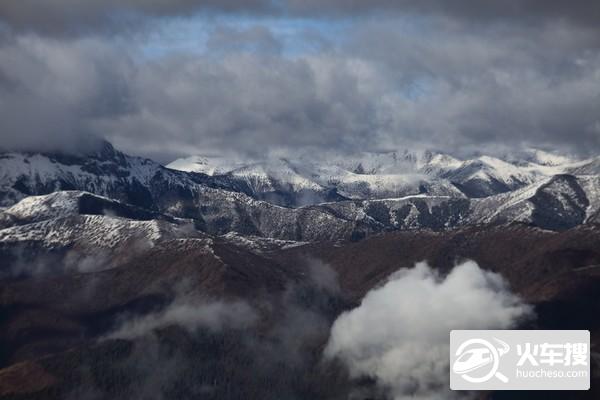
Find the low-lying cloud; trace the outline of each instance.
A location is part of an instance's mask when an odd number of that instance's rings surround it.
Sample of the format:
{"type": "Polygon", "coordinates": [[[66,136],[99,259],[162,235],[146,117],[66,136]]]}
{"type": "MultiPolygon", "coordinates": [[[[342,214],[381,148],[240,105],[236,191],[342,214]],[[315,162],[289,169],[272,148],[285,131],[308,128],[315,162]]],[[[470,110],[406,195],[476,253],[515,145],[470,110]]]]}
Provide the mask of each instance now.
{"type": "MultiPolygon", "coordinates": [[[[72,273],[86,273],[97,272],[114,267],[115,263],[113,259],[114,254],[107,250],[101,249],[97,249],[93,252],[72,249],[64,251],[58,251],[52,252],[45,249],[34,249],[30,247],[18,245],[2,252],[2,261],[0,261],[0,279],[27,278],[42,278],[72,273]]],[[[135,247],[135,243],[132,243],[132,254],[137,254],[140,250],[135,247]]]]}
{"type": "Polygon", "coordinates": [[[134,318],[127,319],[105,338],[109,339],[133,339],[151,334],[154,330],[174,325],[180,326],[192,333],[201,327],[213,332],[220,332],[225,329],[239,329],[251,327],[259,317],[251,306],[242,301],[230,302],[217,301],[204,303],[198,302],[188,302],[180,299],[161,311],[134,318]]]}
{"type": "Polygon", "coordinates": [[[336,358],[342,361],[353,377],[370,377],[394,399],[410,399],[451,398],[448,379],[449,332],[454,329],[505,329],[513,327],[521,320],[531,315],[532,309],[511,292],[500,275],[482,270],[475,262],[469,261],[455,267],[445,278],[424,263],[418,263],[414,269],[398,271],[382,286],[371,291],[366,295],[359,307],[343,314],[335,321],[325,352],[326,358],[336,358]]]}

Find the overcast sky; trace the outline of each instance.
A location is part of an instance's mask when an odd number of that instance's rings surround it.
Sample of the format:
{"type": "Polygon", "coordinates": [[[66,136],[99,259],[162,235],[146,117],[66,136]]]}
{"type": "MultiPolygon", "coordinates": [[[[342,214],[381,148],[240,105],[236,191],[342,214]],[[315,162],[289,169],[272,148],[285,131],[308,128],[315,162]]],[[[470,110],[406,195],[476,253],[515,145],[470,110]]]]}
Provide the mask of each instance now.
{"type": "Polygon", "coordinates": [[[231,151],[255,154],[304,148],[346,151],[427,148],[462,154],[478,152],[506,152],[531,147],[595,156],[600,150],[600,4],[597,0],[407,1],[377,0],[87,0],[9,0],[0,2],[0,147],[9,149],[71,151],[84,148],[90,136],[104,137],[126,152],[167,162],[181,156],[231,151]]]}

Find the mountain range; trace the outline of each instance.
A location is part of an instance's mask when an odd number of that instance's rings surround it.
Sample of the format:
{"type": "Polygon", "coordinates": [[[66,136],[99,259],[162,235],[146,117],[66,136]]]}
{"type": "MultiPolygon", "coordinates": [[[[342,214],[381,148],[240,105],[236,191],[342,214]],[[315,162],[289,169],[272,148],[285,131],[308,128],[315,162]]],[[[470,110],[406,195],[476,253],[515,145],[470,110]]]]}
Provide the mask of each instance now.
{"type": "Polygon", "coordinates": [[[11,221],[19,221],[19,229],[26,229],[25,222],[36,220],[28,214],[40,213],[39,204],[58,215],[101,214],[115,209],[126,214],[190,225],[205,233],[219,235],[235,232],[245,235],[283,240],[306,241],[346,239],[358,239],[374,233],[392,230],[445,229],[474,225],[520,223],[553,230],[564,230],[578,225],[600,222],[600,159],[578,161],[538,151],[528,151],[522,159],[507,161],[487,156],[462,161],[448,155],[428,152],[363,153],[354,158],[332,157],[324,164],[301,157],[296,161],[281,159],[242,164],[238,161],[229,163],[221,158],[195,158],[175,161],[166,168],[150,160],[124,155],[106,142],[101,149],[91,154],[79,155],[8,153],[0,155],[0,204],[5,207],[0,216],[3,226],[8,227],[11,221]],[[70,192],[62,196],[50,195],[56,192],[70,192]],[[46,196],[33,200],[28,196],[46,196]]]}
{"type": "MultiPolygon", "coordinates": [[[[527,151],[518,157],[459,159],[442,153],[406,151],[320,157],[278,158],[258,161],[219,157],[195,157],[176,161],[165,167],[153,161],[123,154],[106,142],[98,151],[82,154],[8,152],[0,154],[0,399],[261,399],[304,398],[329,400],[390,398],[374,376],[354,376],[340,362],[322,359],[335,320],[356,307],[397,273],[425,260],[442,278],[463,260],[473,260],[488,272],[500,274],[512,291],[535,310],[535,317],[518,326],[527,329],[587,329],[592,331],[592,372],[596,369],[600,276],[600,159],[576,160],[539,151],[527,151]]],[[[600,377],[594,374],[590,393],[482,393],[481,399],[526,398],[594,398],[600,377]]]]}
{"type": "Polygon", "coordinates": [[[173,169],[206,174],[212,176],[225,176],[248,184],[257,196],[269,196],[285,203],[285,199],[294,198],[297,200],[283,205],[293,206],[323,202],[327,194],[333,191],[347,199],[364,200],[395,198],[419,194],[438,196],[481,198],[512,191],[558,174],[597,175],[597,159],[577,160],[537,150],[524,151],[520,158],[502,159],[489,156],[460,160],[450,155],[428,151],[365,152],[348,156],[334,154],[314,156],[300,155],[296,159],[284,158],[268,158],[264,160],[230,160],[223,157],[205,157],[199,156],[176,160],[166,166],[173,169]],[[312,197],[307,195],[303,200],[301,193],[313,193],[312,197]],[[281,199],[277,199],[277,193],[281,194],[281,199]]]}

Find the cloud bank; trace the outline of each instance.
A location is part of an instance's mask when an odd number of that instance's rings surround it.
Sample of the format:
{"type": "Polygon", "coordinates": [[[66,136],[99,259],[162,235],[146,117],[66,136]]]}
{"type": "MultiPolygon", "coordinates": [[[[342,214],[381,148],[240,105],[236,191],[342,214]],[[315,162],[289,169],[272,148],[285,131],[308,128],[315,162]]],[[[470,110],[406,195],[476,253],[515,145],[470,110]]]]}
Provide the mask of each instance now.
{"type": "MultiPolygon", "coordinates": [[[[521,40],[519,35],[491,33],[476,36],[455,30],[434,36],[404,35],[389,24],[361,26],[340,49],[290,57],[268,53],[275,45],[262,30],[252,30],[246,38],[218,57],[207,54],[171,54],[149,62],[123,55],[124,50],[101,39],[55,40],[26,35],[0,44],[0,147],[15,150],[70,150],[84,147],[91,136],[105,137],[122,150],[166,162],[180,156],[231,151],[253,154],[304,147],[318,150],[336,149],[343,152],[419,147],[458,153],[494,149],[509,150],[527,146],[593,155],[600,151],[600,120],[596,109],[600,101],[600,55],[592,37],[583,32],[552,30],[526,32],[538,40],[521,40]],[[243,50],[248,46],[261,48],[259,52],[243,50]]],[[[213,43],[238,40],[229,30],[216,33],[213,43]]]]}
{"type": "Polygon", "coordinates": [[[442,2],[438,0],[408,1],[236,1],[90,1],[54,0],[41,3],[27,0],[0,4],[0,104],[0,148],[12,150],[73,151],[87,148],[94,137],[106,138],[125,151],[166,162],[191,154],[293,152],[302,147],[317,152],[333,148],[345,152],[425,148],[453,153],[502,152],[531,147],[590,156],[600,153],[600,33],[597,22],[600,6],[591,1],[567,2],[532,0],[442,2]]]}
{"type": "Polygon", "coordinates": [[[140,22],[144,17],[163,17],[192,15],[198,13],[235,15],[239,14],[262,15],[284,17],[302,16],[307,17],[354,17],[372,14],[393,13],[443,16],[474,21],[486,21],[504,19],[527,21],[546,19],[568,20],[574,23],[595,26],[600,16],[600,6],[594,0],[573,0],[568,2],[557,0],[495,0],[482,2],[477,0],[461,0],[450,2],[442,0],[422,0],[417,2],[405,0],[376,0],[367,2],[359,0],[285,0],[281,1],[265,0],[135,0],[89,0],[84,2],[73,0],[50,0],[42,2],[34,0],[23,0],[16,2],[7,1],[0,3],[0,20],[14,29],[36,31],[53,34],[81,34],[96,30],[124,29],[134,21],[140,22]]]}
{"type": "Polygon", "coordinates": [[[500,275],[481,270],[475,262],[469,261],[455,267],[446,277],[442,277],[425,263],[418,263],[414,269],[398,271],[382,286],[369,292],[362,301],[359,307],[343,314],[335,321],[325,352],[326,358],[338,358],[347,366],[352,376],[357,377],[367,376],[372,378],[395,399],[410,399],[453,398],[449,389],[448,370],[449,332],[453,329],[508,329],[532,313],[531,308],[510,292],[500,275]]]}

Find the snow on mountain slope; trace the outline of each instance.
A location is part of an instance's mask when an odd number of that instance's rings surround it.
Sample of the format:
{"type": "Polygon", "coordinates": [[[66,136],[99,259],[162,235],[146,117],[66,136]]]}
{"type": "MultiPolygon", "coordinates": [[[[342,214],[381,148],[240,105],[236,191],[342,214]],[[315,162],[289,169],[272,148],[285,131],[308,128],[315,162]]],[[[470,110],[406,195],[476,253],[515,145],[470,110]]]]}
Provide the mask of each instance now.
{"type": "Polygon", "coordinates": [[[0,203],[9,205],[29,195],[50,193],[57,190],[71,190],[80,189],[87,190],[112,197],[117,197],[119,191],[126,195],[128,185],[141,185],[148,184],[161,169],[160,165],[148,160],[126,156],[114,150],[107,142],[104,148],[96,153],[78,156],[13,153],[1,154],[0,159],[0,203]]]}
{"type": "MultiPolygon", "coordinates": [[[[353,159],[333,156],[325,161],[302,156],[298,160],[278,159],[244,165],[221,175],[208,175],[171,170],[149,160],[126,156],[107,145],[95,154],[76,156],[11,153],[0,155],[0,202],[9,207],[0,214],[0,229],[67,217],[73,214],[115,216],[140,222],[158,220],[179,224],[181,219],[189,221],[195,228],[212,235],[225,235],[233,231],[243,235],[294,241],[308,241],[350,239],[389,229],[444,229],[470,224],[524,222],[552,229],[561,229],[597,219],[599,213],[598,176],[593,174],[567,175],[546,175],[534,168],[548,168],[566,170],[585,167],[584,172],[594,172],[594,160],[556,165],[534,165],[529,161],[517,163],[484,156],[471,160],[462,161],[447,155],[425,152],[366,153],[353,159]],[[45,197],[26,196],[51,193],[45,197]]],[[[545,164],[558,164],[556,160],[545,160],[545,164]]]]}
{"type": "Polygon", "coordinates": [[[419,161],[424,155],[420,152],[398,151],[391,151],[387,152],[364,152],[349,156],[331,154],[327,156],[325,165],[336,166],[353,173],[367,175],[390,174],[407,173],[414,172],[419,161]]]}
{"type": "Polygon", "coordinates": [[[249,188],[241,183],[222,178],[170,170],[150,160],[128,156],[115,150],[106,142],[103,148],[97,152],[89,154],[74,155],[7,153],[0,155],[0,204],[7,207],[30,195],[42,195],[63,190],[73,190],[84,191],[156,212],[168,211],[178,217],[193,218],[197,216],[195,199],[198,192],[207,187],[219,190],[241,193],[250,192],[249,188]]]}
{"type": "Polygon", "coordinates": [[[527,171],[523,171],[519,167],[494,157],[482,156],[476,159],[481,162],[487,178],[496,180],[504,183],[508,185],[519,185],[524,183],[527,184],[534,182],[537,177],[527,171]]]}
{"type": "Polygon", "coordinates": [[[562,230],[572,228],[585,222],[587,211],[590,205],[588,197],[576,177],[569,175],[555,175],[549,182],[542,186],[530,200],[536,206],[532,215],[532,224],[548,229],[557,230],[562,230]]]}
{"type": "MultiPolygon", "coordinates": [[[[209,236],[196,229],[192,221],[156,219],[138,220],[132,218],[131,213],[126,217],[111,215],[86,214],[86,207],[82,207],[81,200],[85,199],[84,204],[89,203],[91,196],[101,202],[109,200],[83,192],[74,192],[57,192],[49,195],[27,198],[4,212],[18,219],[12,220],[13,224],[0,229],[0,258],[15,259],[15,253],[18,257],[35,259],[37,254],[53,253],[49,261],[57,261],[59,256],[67,257],[68,264],[75,266],[79,260],[84,259],[97,265],[101,264],[105,267],[127,259],[140,250],[151,248],[160,242],[183,239],[211,240],[209,236]]],[[[264,252],[288,246],[302,245],[302,242],[274,239],[267,236],[243,236],[228,230],[227,234],[221,237],[222,241],[257,252],[264,252]]],[[[291,214],[299,211],[288,209],[281,209],[291,214]]],[[[329,229],[332,224],[328,223],[324,225],[329,229]]],[[[121,207],[133,207],[121,203],[121,207]]],[[[265,224],[271,218],[267,214],[265,224]]],[[[261,201],[254,204],[260,206],[261,201]]],[[[5,219],[0,213],[0,219],[5,219]]],[[[0,271],[3,265],[0,261],[0,271]]]]}
{"type": "MultiPolygon", "coordinates": [[[[250,198],[244,194],[206,187],[200,187],[195,195],[194,204],[195,219],[178,219],[168,215],[151,213],[133,206],[113,201],[87,193],[77,192],[59,192],[48,195],[25,199],[13,207],[0,214],[0,228],[12,229],[17,232],[23,232],[19,226],[31,227],[48,221],[67,220],[81,216],[97,216],[111,218],[118,217],[124,220],[143,222],[169,222],[194,231],[198,229],[214,235],[223,235],[234,231],[242,234],[296,241],[332,240],[350,237],[356,228],[357,223],[334,214],[330,210],[317,207],[290,208],[282,207],[250,198]]],[[[169,210],[176,214],[184,212],[175,205],[169,210]]],[[[39,228],[35,232],[43,232],[39,228]]]]}
{"type": "Polygon", "coordinates": [[[252,235],[276,238],[284,240],[305,241],[332,240],[350,237],[356,228],[356,222],[335,214],[328,209],[317,206],[311,206],[296,208],[281,207],[264,201],[250,200],[242,195],[234,193],[228,193],[207,188],[200,193],[198,199],[199,211],[202,217],[201,228],[210,234],[221,235],[233,231],[245,235],[252,235]]]}
{"type": "Polygon", "coordinates": [[[476,159],[464,161],[460,166],[440,172],[440,175],[456,184],[467,196],[477,198],[485,197],[514,190],[532,183],[541,178],[536,172],[526,170],[504,161],[497,158],[486,156],[482,156],[476,159]]]}
{"type": "Polygon", "coordinates": [[[104,185],[121,180],[138,181],[144,183],[149,182],[162,167],[150,160],[127,156],[114,150],[110,144],[105,143],[104,148],[95,153],[78,156],[13,153],[1,154],[0,159],[0,181],[4,187],[13,184],[13,188],[18,190],[27,188],[28,183],[41,186],[52,185],[56,188],[63,186],[87,184],[104,185]]]}
{"type": "MultiPolygon", "coordinates": [[[[81,200],[91,195],[86,193],[64,192],[24,200],[0,215],[0,220],[4,214],[30,219],[18,220],[18,224],[0,230],[0,243],[42,242],[45,247],[62,247],[74,244],[110,248],[124,243],[128,239],[151,244],[166,237],[174,238],[201,235],[198,230],[214,235],[272,238],[280,241],[316,241],[360,238],[376,232],[398,229],[448,229],[475,224],[505,224],[518,222],[554,230],[563,230],[592,220],[598,216],[598,179],[578,178],[568,175],[559,175],[533,184],[519,190],[482,199],[459,198],[450,196],[432,196],[423,194],[390,199],[358,201],[341,201],[297,208],[288,208],[249,198],[245,194],[204,187],[196,195],[198,217],[195,221],[157,219],[139,220],[101,215],[84,215],[86,210],[81,208],[81,200]],[[80,199],[79,207],[74,203],[74,199],[80,199]]],[[[259,243],[255,240],[256,248],[267,248],[274,243],[259,243]]],[[[122,215],[138,216],[128,209],[122,215]]]]}
{"type": "Polygon", "coordinates": [[[77,213],[79,206],[79,197],[84,193],[80,192],[59,191],[48,195],[26,197],[18,203],[2,212],[3,216],[8,219],[20,221],[28,220],[31,221],[40,221],[48,219],[64,217],[77,213]]]}
{"type": "Polygon", "coordinates": [[[566,168],[566,172],[575,175],[600,175],[600,157],[594,158],[570,165],[566,168]]]}
{"type": "Polygon", "coordinates": [[[566,156],[553,153],[537,149],[530,149],[524,152],[524,159],[534,164],[545,166],[563,166],[571,164],[575,161],[571,158],[566,156]]]}
{"type": "Polygon", "coordinates": [[[469,222],[475,224],[486,224],[518,222],[527,223],[531,222],[531,214],[535,206],[529,201],[543,185],[549,182],[551,178],[548,178],[512,192],[504,193],[480,199],[476,199],[471,202],[469,222]]]}
{"type": "Polygon", "coordinates": [[[401,197],[425,192],[434,195],[453,195],[461,197],[462,193],[451,183],[443,180],[433,179],[415,171],[416,156],[412,159],[408,154],[401,157],[394,153],[371,154],[366,152],[360,160],[337,158],[332,159],[331,163],[323,164],[304,156],[292,161],[287,159],[279,158],[258,162],[251,162],[244,166],[227,171],[222,169],[225,164],[218,160],[216,165],[207,164],[212,158],[198,157],[203,163],[201,168],[185,159],[169,164],[169,168],[180,168],[187,171],[216,171],[250,187],[255,197],[274,202],[281,205],[298,206],[341,200],[345,197],[351,199],[367,199],[401,197]]]}
{"type": "Polygon", "coordinates": [[[59,218],[23,225],[16,226],[0,230],[0,243],[23,242],[42,242],[44,247],[50,248],[55,247],[64,247],[74,243],[105,248],[113,248],[126,242],[143,241],[151,245],[168,232],[164,229],[169,225],[163,222],[155,220],[147,221],[139,221],[95,215],[84,215],[72,217],[59,218]]]}
{"type": "Polygon", "coordinates": [[[249,160],[236,160],[236,158],[231,158],[223,156],[191,156],[191,157],[179,159],[169,164],[167,167],[176,170],[190,172],[201,173],[212,176],[215,175],[223,175],[229,172],[247,165],[253,161],[249,160]]]}
{"type": "Polygon", "coordinates": [[[48,274],[55,275],[73,271],[82,273],[93,272],[113,268],[162,243],[179,238],[194,239],[204,239],[205,235],[186,225],[177,225],[161,220],[151,220],[143,221],[100,215],[71,215],[66,217],[61,217],[0,229],[0,279],[48,274]]]}
{"type": "Polygon", "coordinates": [[[326,188],[303,176],[299,169],[285,159],[276,159],[268,162],[260,163],[256,163],[237,168],[229,172],[230,175],[246,181],[255,191],[260,192],[277,191],[281,186],[286,185],[290,191],[300,191],[305,190],[322,191],[326,190],[326,188]]]}
{"type": "Polygon", "coordinates": [[[348,174],[341,178],[338,185],[338,189],[342,195],[355,199],[376,199],[397,198],[422,194],[426,194],[434,197],[439,196],[464,197],[464,194],[451,183],[445,180],[435,179],[430,179],[420,174],[372,175],[362,175],[348,174]]]}
{"type": "MultiPolygon", "coordinates": [[[[300,200],[294,204],[282,204],[296,206],[321,202],[340,200],[344,197],[352,199],[371,199],[408,196],[425,192],[434,195],[447,195],[464,196],[451,182],[422,174],[416,169],[423,163],[424,155],[419,153],[406,153],[389,152],[387,153],[363,153],[357,158],[350,158],[332,155],[328,161],[324,162],[307,155],[300,155],[296,160],[282,159],[271,159],[264,161],[250,163],[243,167],[237,167],[229,171],[219,170],[225,164],[210,166],[204,163],[201,169],[189,163],[189,159],[178,160],[168,165],[169,168],[178,168],[188,171],[219,171],[251,187],[256,197],[268,199],[268,193],[285,193],[296,194],[300,200]]],[[[437,168],[448,163],[450,158],[439,157],[429,160],[437,168]]],[[[209,158],[199,157],[203,163],[211,162],[209,158]]]]}
{"type": "Polygon", "coordinates": [[[559,230],[573,227],[586,222],[598,211],[600,204],[598,185],[600,181],[598,177],[576,177],[569,175],[557,175],[550,178],[537,182],[519,190],[482,199],[476,199],[472,201],[470,223],[480,224],[522,222],[548,229],[554,229],[559,230]]]}
{"type": "Polygon", "coordinates": [[[569,175],[557,175],[539,181],[517,190],[479,199],[458,198],[446,196],[436,196],[420,195],[394,199],[374,200],[359,202],[341,202],[320,205],[335,211],[334,214],[349,220],[356,219],[373,230],[400,229],[445,229],[473,225],[522,223],[552,230],[564,230],[588,222],[595,222],[599,214],[600,202],[598,198],[598,185],[600,177],[576,177],[569,175]]]}
{"type": "Polygon", "coordinates": [[[198,172],[205,173],[220,181],[227,182],[233,187],[243,188],[246,194],[250,195],[256,199],[265,200],[275,204],[295,207],[323,202],[342,200],[342,196],[338,195],[334,189],[322,185],[310,178],[310,173],[301,165],[296,165],[285,159],[279,158],[270,159],[266,161],[229,161],[222,157],[206,157],[202,156],[178,160],[168,165],[167,168],[189,172],[198,172]]]}
{"type": "Polygon", "coordinates": [[[457,159],[449,155],[440,153],[435,153],[427,152],[423,161],[418,167],[419,171],[431,176],[439,176],[441,173],[453,170],[458,168],[462,165],[463,161],[457,159]]]}
{"type": "MultiPolygon", "coordinates": [[[[349,156],[334,154],[319,155],[301,154],[295,159],[268,159],[261,161],[249,161],[247,165],[240,167],[238,161],[229,164],[219,157],[202,157],[178,160],[169,165],[170,168],[192,171],[219,172],[250,186],[256,196],[271,192],[280,192],[296,193],[302,190],[309,190],[319,194],[326,190],[335,190],[339,195],[351,199],[363,200],[399,197],[426,193],[432,196],[445,196],[481,198],[516,190],[554,175],[568,172],[571,168],[588,166],[565,157],[537,150],[531,150],[525,153],[524,158],[509,161],[489,156],[482,156],[474,159],[460,160],[449,155],[427,151],[406,151],[365,152],[349,156]]],[[[315,197],[314,202],[322,201],[323,197],[315,197]]],[[[302,204],[283,204],[297,206],[302,204]]]]}
{"type": "Polygon", "coordinates": [[[308,242],[281,240],[256,236],[243,236],[235,232],[231,232],[220,237],[228,242],[256,253],[267,253],[275,250],[286,249],[303,246],[308,244],[308,242]]]}
{"type": "Polygon", "coordinates": [[[125,241],[142,239],[150,244],[166,237],[188,236],[196,230],[189,227],[191,221],[179,220],[150,213],[145,213],[134,206],[121,203],[85,192],[75,191],[60,191],[46,195],[28,197],[0,213],[0,243],[23,242],[40,242],[46,247],[65,247],[74,243],[111,248],[125,241]]]}
{"type": "Polygon", "coordinates": [[[585,193],[589,202],[589,206],[586,212],[586,222],[590,220],[595,216],[597,216],[600,212],[600,176],[579,176],[577,179],[585,193]]]}
{"type": "Polygon", "coordinates": [[[0,229],[16,225],[22,225],[57,218],[62,218],[75,215],[102,215],[126,218],[136,220],[165,220],[171,222],[176,222],[173,217],[139,208],[135,206],[86,192],[78,191],[59,191],[46,195],[27,197],[11,207],[0,211],[0,229]]]}

